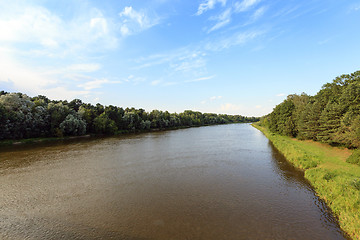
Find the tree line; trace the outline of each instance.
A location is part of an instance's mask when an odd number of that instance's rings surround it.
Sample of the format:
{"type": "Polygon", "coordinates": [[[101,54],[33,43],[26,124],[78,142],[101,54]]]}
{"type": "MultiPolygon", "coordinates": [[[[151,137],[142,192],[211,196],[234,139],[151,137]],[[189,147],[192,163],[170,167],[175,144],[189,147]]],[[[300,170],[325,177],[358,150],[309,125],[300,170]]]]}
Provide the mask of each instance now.
{"type": "Polygon", "coordinates": [[[252,117],[246,117],[239,115],[232,115],[208,113],[203,113],[195,111],[187,110],[181,113],[170,113],[167,111],[154,110],[148,113],[143,109],[128,108],[124,109],[120,107],[110,105],[106,106],[99,104],[93,105],[88,103],[84,103],[79,99],[75,99],[71,101],[55,101],[40,95],[32,98],[22,93],[9,93],[2,91],[0,93],[0,140],[9,139],[22,139],[27,138],[50,137],[77,136],[88,134],[107,134],[111,135],[126,132],[144,131],[154,129],[169,129],[174,128],[233,123],[257,122],[260,118],[252,117]]]}
{"type": "Polygon", "coordinates": [[[314,96],[310,96],[304,93],[300,95],[294,94],[289,96],[280,104],[276,106],[270,114],[261,118],[260,124],[269,128],[272,132],[297,138],[303,140],[309,139],[333,145],[339,145],[351,148],[360,148],[360,70],[350,74],[345,74],[335,78],[333,81],[322,86],[321,90],[314,96]]]}

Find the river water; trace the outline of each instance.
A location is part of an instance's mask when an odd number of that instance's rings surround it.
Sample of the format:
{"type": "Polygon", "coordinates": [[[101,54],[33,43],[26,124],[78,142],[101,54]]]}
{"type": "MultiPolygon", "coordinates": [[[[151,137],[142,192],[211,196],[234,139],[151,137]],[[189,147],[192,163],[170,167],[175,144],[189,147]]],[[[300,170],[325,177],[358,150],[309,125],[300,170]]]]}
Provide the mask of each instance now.
{"type": "Polygon", "coordinates": [[[261,132],[247,124],[224,125],[131,135],[110,138],[78,140],[69,142],[0,148],[0,239],[126,239],[130,240],[173,239],[346,239],[326,206],[318,198],[304,178],[302,173],[291,167],[261,132]]]}

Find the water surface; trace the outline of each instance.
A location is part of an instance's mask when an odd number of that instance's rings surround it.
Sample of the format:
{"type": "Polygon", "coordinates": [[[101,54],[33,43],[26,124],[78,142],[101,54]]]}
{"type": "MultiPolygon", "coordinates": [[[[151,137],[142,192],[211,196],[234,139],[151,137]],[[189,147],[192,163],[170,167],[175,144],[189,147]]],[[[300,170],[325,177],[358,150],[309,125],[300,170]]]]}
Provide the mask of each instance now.
{"type": "Polygon", "coordinates": [[[63,143],[4,148],[0,149],[0,239],[127,239],[131,240],[150,239],[323,239],[345,239],[336,221],[329,212],[328,208],[318,199],[308,183],[304,179],[302,173],[292,168],[261,133],[247,124],[234,124],[98,139],[82,140],[63,143]]]}

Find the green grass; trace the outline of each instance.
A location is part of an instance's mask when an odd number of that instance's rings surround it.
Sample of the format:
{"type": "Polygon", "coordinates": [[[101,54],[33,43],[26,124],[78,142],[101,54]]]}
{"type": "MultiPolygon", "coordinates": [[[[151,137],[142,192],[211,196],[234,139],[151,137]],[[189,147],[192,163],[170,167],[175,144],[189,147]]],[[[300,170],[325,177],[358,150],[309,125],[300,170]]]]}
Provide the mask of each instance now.
{"type": "Polygon", "coordinates": [[[360,166],[352,163],[359,159],[360,153],[356,150],[352,150],[338,148],[312,141],[300,141],[292,138],[270,133],[266,128],[253,124],[253,126],[263,132],[267,138],[271,141],[278,150],[284,154],[288,161],[298,168],[305,172],[305,178],[309,180],[320,198],[322,198],[330,208],[339,221],[340,227],[354,239],[360,239],[360,166]]]}

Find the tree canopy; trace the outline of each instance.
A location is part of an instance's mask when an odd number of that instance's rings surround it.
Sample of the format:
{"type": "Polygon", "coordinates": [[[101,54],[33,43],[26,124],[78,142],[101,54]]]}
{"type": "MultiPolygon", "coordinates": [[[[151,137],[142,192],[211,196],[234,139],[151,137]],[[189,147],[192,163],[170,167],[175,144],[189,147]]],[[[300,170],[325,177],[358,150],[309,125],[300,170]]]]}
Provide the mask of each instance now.
{"type": "Polygon", "coordinates": [[[2,91],[0,93],[0,140],[9,139],[17,139],[43,137],[77,136],[87,134],[117,134],[123,132],[133,132],[154,129],[164,129],[218,124],[233,123],[255,122],[260,118],[252,117],[246,117],[239,115],[231,115],[207,113],[203,113],[195,111],[187,110],[182,113],[170,113],[167,111],[154,110],[148,113],[143,109],[128,108],[124,109],[116,106],[104,106],[100,104],[93,105],[88,103],[84,103],[79,99],[75,99],[71,101],[55,101],[41,95],[32,98],[22,93],[9,93],[2,91]]]}
{"type": "Polygon", "coordinates": [[[309,139],[335,145],[342,145],[351,148],[360,148],[360,70],[350,74],[345,74],[335,78],[331,83],[325,84],[319,92],[314,96],[310,96],[306,94],[296,95],[290,95],[280,104],[275,107],[272,113],[261,118],[260,124],[267,126],[272,132],[302,139],[309,139]]]}

